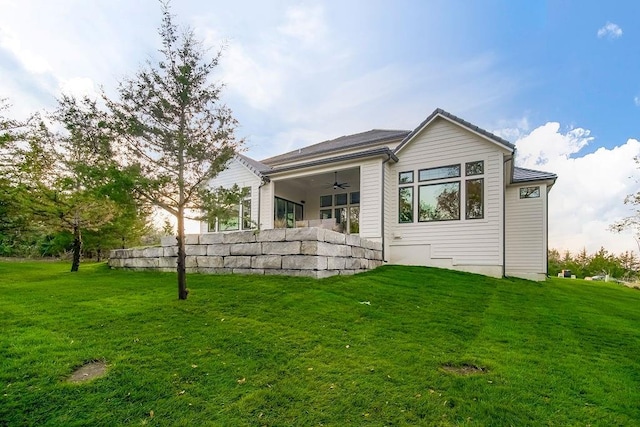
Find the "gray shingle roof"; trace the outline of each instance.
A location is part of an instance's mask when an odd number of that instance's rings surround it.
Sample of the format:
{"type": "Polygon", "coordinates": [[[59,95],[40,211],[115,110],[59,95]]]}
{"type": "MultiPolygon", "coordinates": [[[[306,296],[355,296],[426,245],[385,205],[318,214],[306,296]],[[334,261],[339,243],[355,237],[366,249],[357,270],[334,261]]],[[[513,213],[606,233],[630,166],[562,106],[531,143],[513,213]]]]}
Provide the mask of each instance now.
{"type": "Polygon", "coordinates": [[[515,150],[515,145],[496,135],[458,117],[442,109],[438,108],[432,113],[418,126],[410,133],[408,134],[398,146],[395,151],[396,153],[406,145],[408,141],[436,116],[440,115],[449,119],[473,131],[482,135],[511,150],[515,150]]]}
{"type": "Polygon", "coordinates": [[[540,171],[518,167],[514,167],[513,177],[512,182],[516,183],[521,182],[525,182],[547,180],[554,180],[558,179],[556,174],[540,171]]]}
{"type": "Polygon", "coordinates": [[[235,153],[238,160],[244,164],[257,175],[260,176],[265,173],[270,171],[271,169],[270,167],[258,161],[239,153],[235,153]]]}
{"type": "Polygon", "coordinates": [[[322,142],[296,150],[262,160],[263,164],[271,166],[290,161],[302,159],[321,154],[334,152],[349,148],[362,147],[388,141],[398,140],[403,138],[411,132],[404,130],[385,130],[375,129],[369,131],[351,135],[342,136],[335,139],[322,142]]]}

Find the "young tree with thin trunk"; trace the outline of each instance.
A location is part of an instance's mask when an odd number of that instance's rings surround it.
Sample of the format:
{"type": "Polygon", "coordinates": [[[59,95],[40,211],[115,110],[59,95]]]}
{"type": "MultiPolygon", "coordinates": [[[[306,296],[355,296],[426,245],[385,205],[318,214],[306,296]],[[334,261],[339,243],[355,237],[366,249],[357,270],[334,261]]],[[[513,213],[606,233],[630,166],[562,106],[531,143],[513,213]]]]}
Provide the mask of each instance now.
{"type": "Polygon", "coordinates": [[[207,188],[208,182],[224,169],[242,142],[233,137],[237,123],[230,110],[220,100],[222,84],[212,82],[212,75],[220,60],[220,51],[208,60],[205,51],[190,29],[178,31],[166,2],[162,5],[163,20],[159,32],[162,41],[161,58],[156,64],[149,61],[133,77],[122,82],[119,87],[119,99],[111,100],[105,95],[105,100],[114,118],[113,128],[121,137],[124,163],[139,170],[137,190],[144,199],[176,217],[178,250],[177,267],[179,299],[186,299],[188,292],[186,285],[185,218],[188,213],[197,210],[212,212],[212,204],[225,205],[220,195],[228,202],[233,199],[234,193],[217,193],[207,188]]]}

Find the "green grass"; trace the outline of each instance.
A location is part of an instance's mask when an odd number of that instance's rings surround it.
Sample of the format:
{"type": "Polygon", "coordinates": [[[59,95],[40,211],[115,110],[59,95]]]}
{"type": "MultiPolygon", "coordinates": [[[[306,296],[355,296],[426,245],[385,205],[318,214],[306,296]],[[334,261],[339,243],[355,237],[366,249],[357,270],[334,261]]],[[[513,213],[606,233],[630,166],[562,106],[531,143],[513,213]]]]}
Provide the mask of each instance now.
{"type": "Polygon", "coordinates": [[[103,264],[82,264],[80,273],[68,273],[68,264],[28,262],[22,263],[0,262],[0,426],[27,425],[229,425],[303,426],[388,425],[638,425],[640,421],[640,291],[604,283],[555,279],[542,283],[486,277],[435,269],[390,266],[352,277],[336,277],[319,281],[301,278],[189,275],[190,299],[178,302],[174,274],[111,271],[103,264]],[[74,369],[91,360],[105,360],[109,366],[107,376],[76,385],[64,381],[74,369]],[[443,365],[482,367],[485,371],[464,376],[443,369],[443,365]]]}

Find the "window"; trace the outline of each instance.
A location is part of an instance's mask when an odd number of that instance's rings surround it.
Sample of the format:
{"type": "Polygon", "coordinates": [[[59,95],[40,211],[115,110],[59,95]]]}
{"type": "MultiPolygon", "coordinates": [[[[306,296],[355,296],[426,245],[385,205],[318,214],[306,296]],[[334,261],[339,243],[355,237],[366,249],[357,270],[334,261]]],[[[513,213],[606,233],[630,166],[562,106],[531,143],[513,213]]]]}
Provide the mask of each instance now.
{"type": "Polygon", "coordinates": [[[401,187],[399,190],[399,223],[413,223],[413,187],[401,187]]]}
{"type": "Polygon", "coordinates": [[[359,204],[360,202],[360,192],[351,192],[350,195],[350,204],[359,204]]]}
{"type": "Polygon", "coordinates": [[[301,221],[303,218],[303,209],[302,205],[277,197],[275,197],[275,207],[274,224],[275,228],[294,228],[296,221],[301,221]]]}
{"type": "Polygon", "coordinates": [[[400,185],[398,191],[398,223],[411,223],[415,222],[414,195],[417,191],[417,222],[423,222],[457,220],[472,220],[484,218],[484,160],[479,160],[464,163],[464,177],[462,173],[462,164],[428,168],[418,170],[418,182],[433,181],[435,182],[419,185],[401,185],[404,183],[413,184],[413,171],[399,172],[400,185]],[[463,218],[461,209],[465,209],[463,218]],[[460,204],[464,201],[464,205],[460,204]]]}
{"type": "Polygon", "coordinates": [[[523,187],[519,189],[520,195],[520,199],[537,198],[541,197],[540,196],[540,189],[539,185],[534,187],[523,187]]]}
{"type": "Polygon", "coordinates": [[[333,196],[331,195],[320,196],[320,207],[328,207],[333,205],[333,196]]]}
{"type": "Polygon", "coordinates": [[[253,228],[253,224],[251,216],[251,187],[246,187],[242,189],[243,193],[247,195],[238,205],[234,206],[230,209],[226,218],[217,218],[210,221],[208,225],[208,232],[218,232],[239,230],[241,223],[244,230],[251,229],[253,228]]]}
{"type": "Polygon", "coordinates": [[[431,221],[460,220],[460,182],[449,182],[445,183],[425,185],[419,187],[418,216],[418,221],[422,222],[431,221]]]}
{"type": "Polygon", "coordinates": [[[335,219],[336,224],[338,224],[341,231],[347,233],[359,233],[359,215],[360,191],[356,191],[348,193],[340,193],[333,195],[320,196],[320,204],[319,219],[335,219]]]}
{"type": "Polygon", "coordinates": [[[336,208],[334,211],[334,217],[336,220],[336,224],[339,224],[341,227],[341,231],[346,233],[347,229],[347,219],[348,221],[347,212],[347,208],[345,207],[339,207],[341,208],[336,208]]]}
{"type": "Polygon", "coordinates": [[[447,178],[460,177],[461,170],[459,165],[452,165],[448,166],[433,168],[419,170],[419,181],[425,181],[443,179],[447,178]]]}
{"type": "Polygon", "coordinates": [[[465,176],[482,175],[484,172],[484,162],[482,161],[475,161],[473,162],[467,162],[465,165],[465,176]]]}
{"type": "Polygon", "coordinates": [[[242,226],[243,230],[248,230],[253,228],[253,225],[251,217],[251,199],[246,199],[242,201],[242,226]]]}
{"type": "Polygon", "coordinates": [[[480,178],[481,179],[474,179],[466,180],[465,185],[465,215],[466,219],[481,219],[484,217],[483,202],[483,186],[484,179],[480,178]]]}
{"type": "Polygon", "coordinates": [[[239,217],[240,211],[239,206],[235,206],[230,212],[227,219],[218,220],[218,231],[230,231],[239,229],[239,217]]]}
{"type": "Polygon", "coordinates": [[[412,171],[407,171],[405,172],[400,172],[399,175],[399,183],[402,184],[413,183],[414,181],[414,172],[412,171]]]}
{"type": "Polygon", "coordinates": [[[359,219],[360,207],[358,206],[351,206],[349,209],[349,233],[351,234],[355,234],[359,233],[359,219]]]}

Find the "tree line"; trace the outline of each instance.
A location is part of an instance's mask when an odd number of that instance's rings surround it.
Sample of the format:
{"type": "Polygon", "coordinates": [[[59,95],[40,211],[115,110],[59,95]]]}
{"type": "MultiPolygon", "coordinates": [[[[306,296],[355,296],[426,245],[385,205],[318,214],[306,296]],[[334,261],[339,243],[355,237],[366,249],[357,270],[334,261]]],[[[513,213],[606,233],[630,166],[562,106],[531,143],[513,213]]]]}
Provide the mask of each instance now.
{"type": "Polygon", "coordinates": [[[187,298],[184,234],[184,219],[191,213],[193,219],[208,220],[227,217],[243,196],[237,185],[233,189],[210,188],[209,183],[226,165],[240,148],[243,141],[234,136],[237,123],[228,107],[220,100],[223,84],[213,81],[213,75],[221,56],[221,50],[211,56],[196,38],[190,27],[179,31],[167,2],[162,2],[161,45],[157,61],[148,60],[133,76],[124,78],[118,85],[116,97],[109,97],[103,90],[98,99],[78,98],[62,94],[54,111],[34,114],[23,122],[9,118],[9,100],[0,99],[0,256],[56,255],[69,250],[72,255],[71,271],[77,271],[83,254],[100,254],[111,248],[134,245],[154,231],[149,219],[153,208],[159,208],[176,218],[178,296],[182,300],[187,298]]]}
{"type": "Polygon", "coordinates": [[[599,276],[607,276],[621,280],[628,281],[637,281],[640,273],[640,258],[632,251],[626,251],[618,255],[609,252],[602,246],[599,250],[592,254],[587,253],[585,248],[573,255],[570,251],[565,251],[561,253],[555,249],[550,249],[548,253],[548,271],[550,276],[555,276],[563,270],[569,270],[579,278],[599,276]]]}

